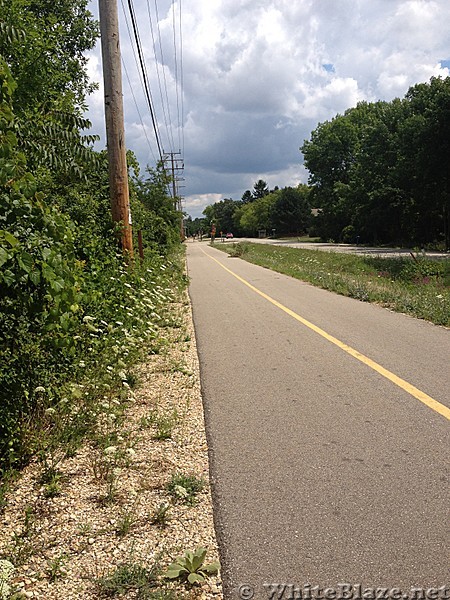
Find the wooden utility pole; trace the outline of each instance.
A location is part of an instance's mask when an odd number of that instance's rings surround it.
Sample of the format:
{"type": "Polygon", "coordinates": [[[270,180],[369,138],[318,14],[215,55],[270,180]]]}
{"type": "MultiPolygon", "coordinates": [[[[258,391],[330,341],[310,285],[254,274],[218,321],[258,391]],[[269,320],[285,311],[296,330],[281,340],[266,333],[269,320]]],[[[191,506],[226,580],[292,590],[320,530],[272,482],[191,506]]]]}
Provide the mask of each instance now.
{"type": "Polygon", "coordinates": [[[129,202],[128,173],[127,168],[123,108],[122,80],[118,20],[117,0],[99,0],[99,12],[104,84],[106,133],[109,165],[109,174],[110,196],[113,220],[121,225],[121,240],[123,251],[131,258],[133,254],[132,233],[129,202]]]}

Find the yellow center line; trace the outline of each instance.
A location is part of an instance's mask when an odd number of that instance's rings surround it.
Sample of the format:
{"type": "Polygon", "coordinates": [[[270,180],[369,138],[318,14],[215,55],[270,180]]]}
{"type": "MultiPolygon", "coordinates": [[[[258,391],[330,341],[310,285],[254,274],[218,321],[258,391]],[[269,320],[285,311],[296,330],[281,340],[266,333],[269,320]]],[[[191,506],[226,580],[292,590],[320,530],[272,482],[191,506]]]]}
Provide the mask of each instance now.
{"type": "Polygon", "coordinates": [[[374,361],[338,339],[299,315],[279,302],[263,292],[229,269],[218,260],[207,253],[202,248],[202,252],[226,271],[256,293],[293,318],[341,349],[358,360],[371,368],[433,410],[450,420],[450,409],[444,405],[374,361]]]}

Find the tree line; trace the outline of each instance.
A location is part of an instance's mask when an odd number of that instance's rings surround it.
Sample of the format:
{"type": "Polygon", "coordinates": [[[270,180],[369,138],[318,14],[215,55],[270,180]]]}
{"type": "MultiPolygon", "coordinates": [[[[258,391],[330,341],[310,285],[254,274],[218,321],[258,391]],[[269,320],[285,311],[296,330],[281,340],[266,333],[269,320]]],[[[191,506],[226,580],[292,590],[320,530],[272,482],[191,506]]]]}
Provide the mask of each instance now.
{"type": "Polygon", "coordinates": [[[315,225],[316,232],[324,239],[330,238],[347,242],[359,238],[362,242],[374,244],[400,243],[405,245],[418,244],[440,244],[449,249],[450,191],[449,180],[450,152],[450,78],[432,78],[429,83],[422,83],[411,87],[404,98],[388,102],[362,103],[329,121],[319,124],[302,147],[306,166],[310,172],[311,200],[315,207],[320,208],[315,225]]]}
{"type": "Polygon", "coordinates": [[[253,191],[246,190],[239,202],[228,198],[205,208],[203,221],[188,223],[194,229],[202,226],[207,230],[210,223],[214,222],[218,231],[231,231],[243,235],[255,236],[261,229],[281,235],[298,234],[305,231],[326,241],[375,244],[432,245],[446,249],[450,248],[450,78],[435,78],[410,88],[404,98],[371,103],[363,102],[330,120],[319,124],[300,148],[310,174],[308,184],[269,191],[264,181],[256,182],[253,191]]]}
{"type": "Polygon", "coordinates": [[[252,191],[246,190],[239,201],[229,198],[208,206],[203,210],[204,218],[191,220],[189,217],[186,222],[188,235],[192,235],[202,230],[205,234],[209,232],[213,223],[216,228],[216,235],[223,234],[230,232],[238,236],[258,236],[258,232],[263,231],[268,235],[299,235],[307,231],[311,220],[310,189],[306,184],[300,184],[295,187],[275,188],[270,191],[265,180],[259,180],[255,183],[252,191]]]}

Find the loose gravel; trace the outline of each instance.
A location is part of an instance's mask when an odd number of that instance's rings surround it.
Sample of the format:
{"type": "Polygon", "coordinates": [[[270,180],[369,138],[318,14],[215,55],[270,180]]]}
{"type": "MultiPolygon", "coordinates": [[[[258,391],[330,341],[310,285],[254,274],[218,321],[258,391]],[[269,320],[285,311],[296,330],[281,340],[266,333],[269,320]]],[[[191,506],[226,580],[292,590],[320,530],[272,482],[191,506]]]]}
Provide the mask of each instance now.
{"type": "Polygon", "coordinates": [[[174,307],[184,327],[160,330],[165,337],[162,352],[152,356],[136,370],[138,383],[131,402],[127,404],[121,437],[127,449],[126,464],[115,470],[113,494],[106,477],[99,476],[98,452],[89,441],[71,458],[58,465],[60,494],[52,498],[46,496],[46,487],[39,482],[40,466],[37,462],[30,464],[10,490],[6,507],[0,518],[0,556],[14,562],[15,570],[10,584],[26,598],[78,600],[107,597],[126,598],[157,598],[222,599],[220,576],[212,576],[204,584],[191,586],[178,582],[170,582],[159,575],[153,585],[142,588],[122,576],[122,588],[117,582],[124,565],[135,574],[145,567],[147,575],[158,563],[164,570],[175,557],[199,546],[208,548],[206,562],[219,561],[213,522],[213,514],[209,483],[208,451],[206,442],[197,353],[190,306],[186,295],[183,303],[174,307]],[[192,506],[171,495],[166,486],[176,472],[202,479],[207,483],[192,506]]]}

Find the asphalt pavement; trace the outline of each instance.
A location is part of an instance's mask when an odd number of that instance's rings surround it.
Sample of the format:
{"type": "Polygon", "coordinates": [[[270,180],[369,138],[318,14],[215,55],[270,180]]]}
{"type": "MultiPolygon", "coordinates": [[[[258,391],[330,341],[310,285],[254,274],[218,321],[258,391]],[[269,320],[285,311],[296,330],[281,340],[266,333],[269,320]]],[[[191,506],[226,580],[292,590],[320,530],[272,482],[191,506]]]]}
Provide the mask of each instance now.
{"type": "Polygon", "coordinates": [[[384,597],[371,589],[386,588],[394,600],[420,599],[421,593],[410,588],[432,589],[422,599],[445,598],[442,587],[448,582],[448,451],[449,445],[450,333],[447,329],[332,293],[235,258],[199,242],[187,242],[190,290],[198,348],[210,459],[216,529],[220,548],[225,599],[304,598],[308,600],[356,600],[366,588],[365,600],[384,597]]]}

